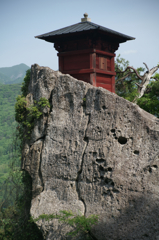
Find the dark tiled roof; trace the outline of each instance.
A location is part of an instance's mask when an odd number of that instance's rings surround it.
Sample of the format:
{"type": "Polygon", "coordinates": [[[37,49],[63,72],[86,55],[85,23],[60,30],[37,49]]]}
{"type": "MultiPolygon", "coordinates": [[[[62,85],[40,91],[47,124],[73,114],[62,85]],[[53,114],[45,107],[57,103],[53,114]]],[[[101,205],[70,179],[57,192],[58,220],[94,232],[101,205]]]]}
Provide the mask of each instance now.
{"type": "Polygon", "coordinates": [[[91,22],[86,21],[84,22],[80,22],[76,24],[63,28],[57,30],[44,34],[36,36],[35,37],[35,38],[44,39],[47,41],[47,38],[52,37],[58,36],[71,33],[75,33],[85,31],[93,30],[97,30],[97,29],[106,33],[108,33],[115,36],[120,36],[118,37],[124,38],[125,41],[130,40],[136,39],[134,38],[121,33],[115,31],[102,26],[96,24],[91,22]]]}

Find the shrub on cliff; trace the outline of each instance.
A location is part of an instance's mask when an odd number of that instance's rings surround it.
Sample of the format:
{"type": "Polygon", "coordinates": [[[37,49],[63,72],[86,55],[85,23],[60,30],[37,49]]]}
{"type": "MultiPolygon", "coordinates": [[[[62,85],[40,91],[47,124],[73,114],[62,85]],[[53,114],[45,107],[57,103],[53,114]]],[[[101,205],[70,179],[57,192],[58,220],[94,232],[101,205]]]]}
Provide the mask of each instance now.
{"type": "Polygon", "coordinates": [[[60,211],[60,214],[44,214],[40,215],[37,219],[31,219],[31,222],[35,221],[35,222],[40,220],[41,219],[47,221],[54,219],[58,219],[60,223],[61,222],[64,223],[70,226],[73,230],[72,230],[66,234],[74,237],[77,236],[81,234],[84,238],[89,240],[93,239],[95,240],[96,238],[91,231],[93,225],[97,224],[98,220],[98,215],[91,215],[88,217],[83,216],[85,215],[78,214],[78,215],[73,213],[70,211],[62,210],[64,211],[60,211]]]}

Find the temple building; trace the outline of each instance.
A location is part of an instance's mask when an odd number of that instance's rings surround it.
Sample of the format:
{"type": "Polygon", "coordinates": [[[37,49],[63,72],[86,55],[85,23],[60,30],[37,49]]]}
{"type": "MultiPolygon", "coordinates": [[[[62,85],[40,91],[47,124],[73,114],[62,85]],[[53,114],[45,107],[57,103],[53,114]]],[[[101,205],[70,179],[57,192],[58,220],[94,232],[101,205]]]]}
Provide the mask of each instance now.
{"type": "Polygon", "coordinates": [[[134,40],[135,38],[126,35],[107,28],[96,24],[91,22],[91,18],[88,18],[88,14],[85,13],[84,16],[79,23],[34,37],[53,43],[55,48],[58,52],[59,64],[59,71],[65,74],[69,74],[74,77],[80,80],[84,81],[93,85],[97,87],[102,87],[112,92],[115,92],[115,64],[114,60],[115,56],[115,52],[118,48],[120,43],[125,42],[129,40],[134,40]]]}

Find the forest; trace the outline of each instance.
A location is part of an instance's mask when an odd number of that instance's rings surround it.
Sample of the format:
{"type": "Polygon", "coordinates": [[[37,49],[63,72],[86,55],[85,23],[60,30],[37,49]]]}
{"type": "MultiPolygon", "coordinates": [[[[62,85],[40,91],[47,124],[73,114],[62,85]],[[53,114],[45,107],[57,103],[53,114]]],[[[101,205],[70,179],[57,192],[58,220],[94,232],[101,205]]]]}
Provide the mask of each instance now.
{"type": "MultiPolygon", "coordinates": [[[[12,141],[16,126],[15,118],[14,115],[15,115],[14,108],[16,98],[20,93],[21,84],[11,84],[7,85],[1,85],[0,88],[0,187],[8,176],[9,171],[8,164],[10,160],[11,156],[10,157],[12,146],[12,141]]],[[[1,199],[1,194],[0,197],[1,199]]]]}

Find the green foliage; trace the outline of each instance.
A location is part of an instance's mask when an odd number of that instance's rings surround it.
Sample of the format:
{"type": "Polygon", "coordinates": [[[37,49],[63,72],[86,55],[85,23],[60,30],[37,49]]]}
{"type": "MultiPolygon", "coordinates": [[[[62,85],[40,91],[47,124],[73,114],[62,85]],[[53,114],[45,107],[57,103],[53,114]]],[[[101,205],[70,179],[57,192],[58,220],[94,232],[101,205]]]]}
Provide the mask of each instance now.
{"type": "Polygon", "coordinates": [[[79,234],[85,235],[87,237],[84,239],[92,239],[91,234],[92,236],[91,232],[90,232],[93,225],[97,224],[98,220],[98,215],[91,215],[88,217],[87,218],[83,215],[77,215],[73,213],[70,211],[62,210],[64,211],[60,211],[60,214],[48,214],[50,215],[44,214],[40,215],[39,217],[35,219],[31,219],[31,223],[32,221],[36,221],[35,222],[41,219],[48,221],[54,219],[58,219],[59,221],[69,225],[70,226],[74,229],[68,233],[68,235],[75,236],[76,236],[79,234]]]}
{"type": "Polygon", "coordinates": [[[16,128],[16,124],[14,116],[15,114],[14,106],[17,95],[20,94],[20,90],[21,86],[20,84],[13,84],[11,85],[0,85],[0,201],[2,198],[2,189],[3,183],[7,178],[9,174],[9,169],[8,165],[12,156],[11,151],[12,153],[12,145],[14,129],[16,128]]]}
{"type": "Polygon", "coordinates": [[[8,82],[8,77],[2,73],[0,71],[0,84],[6,84],[4,83],[8,82]]]}
{"type": "Polygon", "coordinates": [[[39,119],[42,114],[42,110],[45,106],[50,107],[49,101],[48,100],[44,98],[40,98],[39,102],[34,101],[34,105],[27,106],[27,102],[24,96],[22,94],[20,97],[20,94],[17,98],[17,101],[15,105],[15,118],[16,120],[19,124],[18,128],[19,134],[19,136],[21,139],[25,137],[30,138],[30,136],[29,136],[34,126],[34,124],[35,120],[39,119]]]}
{"type": "MultiPolygon", "coordinates": [[[[159,73],[155,73],[153,77],[154,78],[158,79],[156,80],[159,81],[159,73]]],[[[159,64],[158,65],[159,67],[159,64]]]]}
{"type": "Polygon", "coordinates": [[[19,123],[20,123],[24,120],[24,116],[26,112],[27,101],[26,101],[25,97],[22,96],[24,95],[18,95],[17,99],[16,97],[15,112],[15,120],[19,123]]]}
{"type": "Polygon", "coordinates": [[[144,95],[142,98],[138,99],[137,103],[141,108],[150,113],[154,115],[159,118],[159,81],[152,81],[148,86],[149,92],[145,94],[144,95]]]}
{"type": "Polygon", "coordinates": [[[42,111],[44,107],[50,107],[49,101],[45,98],[40,98],[40,99],[37,103],[35,100],[33,105],[31,105],[27,106],[27,102],[25,97],[27,96],[29,83],[30,81],[30,69],[26,71],[26,75],[22,84],[21,90],[22,94],[17,97],[17,101],[15,105],[15,118],[16,120],[19,124],[18,128],[20,140],[21,139],[25,137],[29,139],[30,138],[30,134],[34,126],[34,124],[35,120],[39,119],[42,114],[42,111]]]}
{"type": "MultiPolygon", "coordinates": [[[[40,104],[36,103],[30,106],[27,106],[27,102],[24,96],[27,92],[28,81],[24,82],[22,90],[24,95],[20,95],[17,97],[17,101],[15,107],[16,112],[15,117],[19,124],[17,128],[15,123],[16,132],[14,135],[14,143],[10,152],[10,158],[12,158],[10,165],[10,170],[8,176],[5,181],[1,187],[1,191],[2,197],[0,203],[0,239],[5,240],[39,240],[43,239],[42,233],[40,232],[35,224],[28,221],[30,218],[30,209],[32,190],[31,192],[32,185],[30,176],[25,172],[21,172],[21,148],[26,128],[27,130],[26,136],[30,134],[29,131],[34,125],[34,121],[41,116],[43,107],[49,106],[48,101],[43,98],[39,100],[40,104]]],[[[29,74],[27,74],[26,80],[29,74]]],[[[13,106],[14,109],[14,103],[13,106]]]]}
{"type": "Polygon", "coordinates": [[[17,193],[17,195],[14,200],[14,204],[8,206],[4,206],[4,205],[3,201],[1,204],[0,215],[0,239],[5,240],[42,240],[43,238],[42,234],[34,223],[29,221],[30,217],[29,211],[30,213],[31,195],[31,179],[29,175],[25,172],[21,172],[20,170],[11,177],[14,182],[17,193]]]}
{"type": "MultiPolygon", "coordinates": [[[[136,82],[140,84],[140,81],[142,80],[139,80],[135,73],[133,73],[125,78],[125,79],[120,81],[119,79],[127,75],[129,71],[128,70],[126,71],[125,70],[129,65],[129,61],[124,60],[126,59],[120,57],[120,55],[118,55],[116,59],[115,65],[116,77],[116,94],[130,101],[134,101],[133,100],[138,93],[137,88],[136,82]],[[124,73],[121,72],[125,71],[124,73]]],[[[144,70],[144,68],[140,68],[142,67],[136,69],[140,75],[144,70]]]]}
{"type": "Polygon", "coordinates": [[[23,96],[26,97],[26,96],[28,92],[28,88],[30,80],[30,77],[31,69],[29,69],[26,71],[26,75],[23,80],[21,90],[23,96]]]}
{"type": "Polygon", "coordinates": [[[39,106],[43,108],[44,108],[46,105],[49,109],[50,107],[49,101],[45,98],[40,98],[39,102],[38,103],[39,106]]]}
{"type": "MultiPolygon", "coordinates": [[[[116,76],[116,93],[120,96],[130,101],[132,101],[138,93],[137,88],[138,90],[136,83],[140,84],[141,80],[139,80],[137,76],[134,73],[128,76],[123,80],[119,80],[120,78],[127,75],[129,71],[126,71],[125,70],[129,64],[129,62],[119,56],[116,59],[115,68],[117,73],[116,76]],[[121,73],[121,71],[125,71],[124,73],[121,73]]],[[[159,117],[159,73],[157,73],[152,77],[158,81],[154,81],[152,80],[148,85],[145,93],[141,98],[137,100],[137,103],[141,108],[157,117],[159,117]]],[[[138,73],[141,75],[144,70],[144,68],[139,67],[141,68],[137,68],[138,73]]]]}

